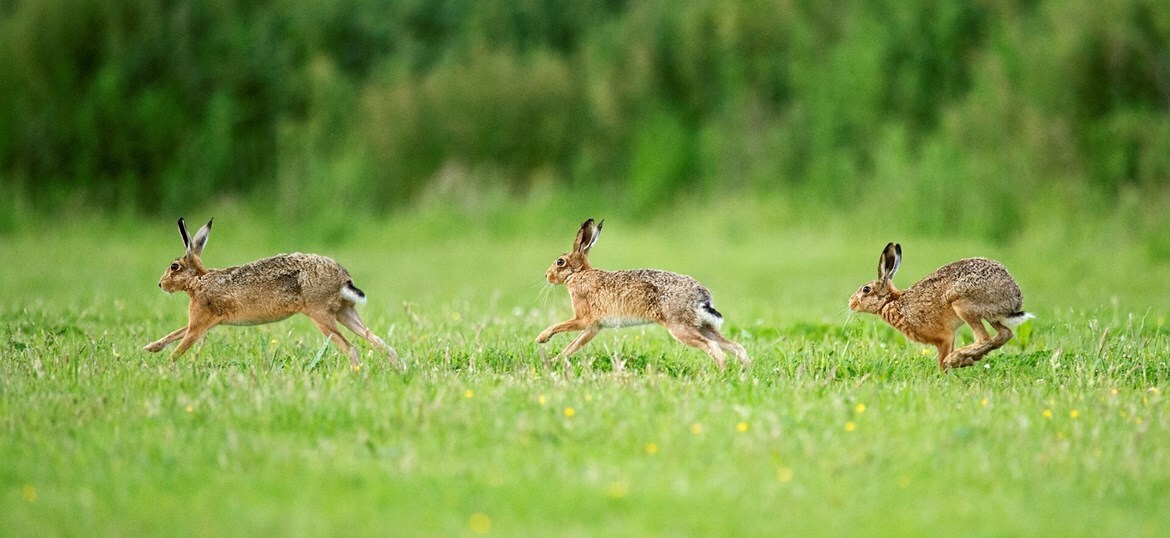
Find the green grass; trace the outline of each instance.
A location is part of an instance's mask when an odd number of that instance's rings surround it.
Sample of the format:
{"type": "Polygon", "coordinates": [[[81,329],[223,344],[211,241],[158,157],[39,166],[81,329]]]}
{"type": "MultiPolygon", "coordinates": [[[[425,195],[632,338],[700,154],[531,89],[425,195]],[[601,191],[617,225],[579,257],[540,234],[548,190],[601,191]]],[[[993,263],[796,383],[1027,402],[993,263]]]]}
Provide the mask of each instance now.
{"type": "Polygon", "coordinates": [[[400,376],[362,344],[366,365],[358,372],[318,334],[305,317],[258,327],[213,329],[202,346],[177,362],[139,349],[185,322],[186,297],[163,295],[154,283],[181,246],[172,221],[76,219],[0,237],[0,346],[0,535],[470,535],[484,530],[497,535],[1087,535],[1163,536],[1170,531],[1170,327],[1166,323],[1170,265],[1148,261],[1142,246],[1119,238],[1107,224],[1032,229],[1007,246],[906,235],[893,224],[870,224],[853,217],[804,215],[780,203],[738,201],[636,221],[587,206],[555,220],[538,207],[449,214],[435,208],[395,219],[313,227],[266,221],[232,206],[220,207],[204,260],[213,268],[236,264],[281,251],[317,251],[342,261],[371,299],[362,311],[367,323],[410,361],[411,372],[400,376]],[[716,371],[707,355],[673,342],[660,327],[605,331],[573,359],[567,374],[547,359],[571,338],[557,335],[545,351],[532,341],[542,328],[571,314],[564,288],[543,292],[542,271],[567,246],[584,216],[609,217],[592,259],[600,268],[657,267],[693,274],[712,289],[729,335],[745,344],[755,363],[746,371],[716,371]],[[873,317],[844,315],[846,297],[875,271],[879,250],[893,238],[906,248],[898,283],[905,287],[945,261],[970,254],[1002,259],[1024,288],[1025,307],[1039,316],[1015,340],[977,367],[940,375],[933,358],[873,317]]]}

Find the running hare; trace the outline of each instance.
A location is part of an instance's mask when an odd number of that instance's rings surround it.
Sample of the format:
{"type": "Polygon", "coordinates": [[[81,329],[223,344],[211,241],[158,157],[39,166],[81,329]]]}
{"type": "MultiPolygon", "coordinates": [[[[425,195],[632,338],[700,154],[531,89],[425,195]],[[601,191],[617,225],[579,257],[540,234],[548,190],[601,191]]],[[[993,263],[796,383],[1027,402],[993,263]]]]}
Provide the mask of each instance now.
{"type": "Polygon", "coordinates": [[[1000,347],[1013,337],[1012,329],[1033,316],[1022,310],[1022,294],[1016,282],[1000,262],[984,258],[967,258],[945,265],[905,290],[897,290],[891,282],[901,262],[901,246],[891,242],[885,248],[879,260],[878,278],[864,285],[849,299],[850,310],[878,314],[888,323],[914,341],[934,345],[938,351],[938,365],[943,369],[971,366],[991,351],[1000,347]],[[955,330],[965,321],[975,333],[976,342],[953,351],[955,330]],[[997,330],[993,338],[984,326],[984,320],[997,330]]]}
{"type": "Polygon", "coordinates": [[[535,340],[544,344],[556,333],[568,331],[582,331],[559,355],[562,360],[589,342],[602,328],[657,323],[665,326],[673,337],[683,343],[700,349],[711,355],[720,369],[726,365],[724,349],[734,354],[743,367],[751,363],[743,346],[727,339],[719,332],[723,317],[712,305],[710,292],[692,277],[664,271],[648,269],[609,271],[592,268],[586,258],[600,234],[604,220],[596,224],[592,218],[583,223],[577,234],[572,251],[559,256],[545,273],[549,284],[565,284],[570,294],[574,315],[572,319],[548,327],[535,340]]]}
{"type": "Polygon", "coordinates": [[[187,325],[146,346],[145,351],[158,352],[175,340],[181,340],[170,358],[178,358],[207,331],[218,324],[237,325],[254,325],[280,321],[296,313],[303,313],[348,356],[356,369],[361,364],[357,349],[346,340],[337,327],[339,322],[386,353],[391,361],[400,368],[396,351],[363,325],[354,305],[365,302],[365,294],[354,285],[346,269],[330,258],[313,254],[281,254],[242,265],[220,269],[206,269],[201,262],[201,255],[209,236],[212,220],[202,227],[190,238],[181,217],[177,224],[187,251],[173,261],[160,279],[159,286],[167,292],[185,291],[189,296],[189,321],[187,325]]]}

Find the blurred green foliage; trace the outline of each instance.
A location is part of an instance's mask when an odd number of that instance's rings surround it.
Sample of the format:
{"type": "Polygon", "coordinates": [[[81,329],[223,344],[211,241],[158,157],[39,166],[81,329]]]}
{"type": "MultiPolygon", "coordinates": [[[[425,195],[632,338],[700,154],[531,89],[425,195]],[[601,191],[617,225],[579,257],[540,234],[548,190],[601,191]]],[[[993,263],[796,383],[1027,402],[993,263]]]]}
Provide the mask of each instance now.
{"type": "Polygon", "coordinates": [[[1031,200],[1050,198],[1111,205],[1128,191],[1165,193],[1170,182],[1170,5],[1161,0],[936,2],[925,0],[816,2],[796,0],[579,1],[287,0],[264,1],[10,0],[0,4],[0,186],[13,194],[1,206],[60,207],[81,204],[128,211],[169,212],[227,195],[264,200],[286,216],[302,216],[335,206],[380,213],[430,193],[493,188],[519,193],[546,187],[619,193],[630,210],[652,209],[678,193],[793,192],[839,205],[897,210],[926,231],[959,221],[972,233],[1001,239],[1028,213],[1031,200]]]}

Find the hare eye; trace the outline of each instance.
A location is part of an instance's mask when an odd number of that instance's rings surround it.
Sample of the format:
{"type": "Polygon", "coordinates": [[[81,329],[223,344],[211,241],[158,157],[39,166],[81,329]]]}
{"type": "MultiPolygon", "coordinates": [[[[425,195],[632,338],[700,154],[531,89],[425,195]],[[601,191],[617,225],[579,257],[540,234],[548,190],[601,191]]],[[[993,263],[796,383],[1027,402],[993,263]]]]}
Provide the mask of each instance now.
{"type": "Polygon", "coordinates": [[[868,286],[863,286],[862,291],[863,294],[867,294],[871,292],[872,291],[870,287],[871,286],[866,285],[868,286]]]}
{"type": "Polygon", "coordinates": [[[559,267],[561,267],[565,265],[565,260],[562,258],[558,258],[556,261],[556,265],[559,267]]]}
{"type": "Polygon", "coordinates": [[[178,271],[180,268],[180,264],[177,262],[173,262],[170,266],[170,270],[173,271],[178,271]]]}

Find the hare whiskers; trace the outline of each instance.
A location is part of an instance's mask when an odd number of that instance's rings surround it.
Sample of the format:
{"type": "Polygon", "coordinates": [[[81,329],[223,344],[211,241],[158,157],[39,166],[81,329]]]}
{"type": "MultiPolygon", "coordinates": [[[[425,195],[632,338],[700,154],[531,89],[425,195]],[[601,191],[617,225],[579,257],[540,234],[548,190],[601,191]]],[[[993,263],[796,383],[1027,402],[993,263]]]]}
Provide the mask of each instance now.
{"type": "Polygon", "coordinates": [[[851,324],[854,319],[854,312],[846,306],[840,314],[842,320],[841,324],[843,329],[847,328],[851,324]]]}
{"type": "Polygon", "coordinates": [[[546,281],[542,281],[536,285],[537,289],[537,297],[541,306],[546,305],[550,296],[552,291],[556,287],[546,281]]]}

